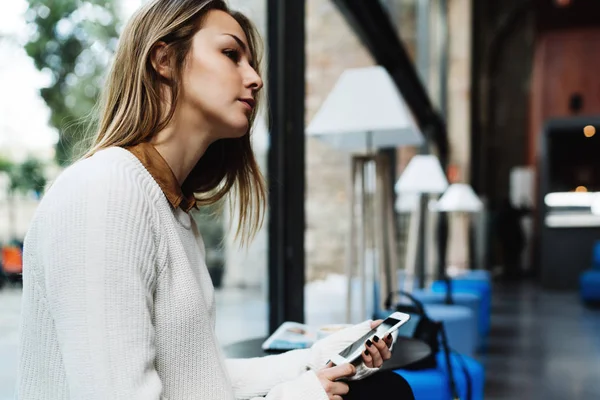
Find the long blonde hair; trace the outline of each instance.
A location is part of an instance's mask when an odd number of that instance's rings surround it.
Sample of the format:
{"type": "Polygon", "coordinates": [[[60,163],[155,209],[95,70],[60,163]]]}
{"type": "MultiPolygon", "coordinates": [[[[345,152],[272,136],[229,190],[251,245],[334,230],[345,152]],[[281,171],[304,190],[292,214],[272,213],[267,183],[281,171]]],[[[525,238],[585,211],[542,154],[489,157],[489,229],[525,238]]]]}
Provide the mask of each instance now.
{"type": "MultiPolygon", "coordinates": [[[[173,116],[179,95],[182,70],[194,35],[200,29],[204,17],[210,10],[220,10],[229,13],[240,25],[246,34],[254,68],[259,75],[262,52],[260,38],[253,24],[242,14],[230,10],[223,0],[154,0],[142,7],[131,19],[122,33],[116,55],[101,98],[97,132],[85,157],[89,157],[98,151],[112,146],[127,147],[148,141],[168,124],[173,116]],[[173,78],[167,81],[151,65],[151,53],[159,41],[166,43],[167,54],[171,55],[173,78]],[[171,106],[166,116],[162,109],[161,86],[167,84],[171,93],[171,106]]],[[[250,130],[242,138],[218,140],[209,147],[182,186],[185,193],[194,193],[198,206],[209,205],[221,200],[232,188],[237,198],[232,198],[232,207],[237,206],[240,220],[236,234],[244,245],[251,240],[263,223],[266,200],[265,184],[251,147],[250,130]]],[[[250,118],[250,128],[256,117],[257,104],[250,118]]]]}

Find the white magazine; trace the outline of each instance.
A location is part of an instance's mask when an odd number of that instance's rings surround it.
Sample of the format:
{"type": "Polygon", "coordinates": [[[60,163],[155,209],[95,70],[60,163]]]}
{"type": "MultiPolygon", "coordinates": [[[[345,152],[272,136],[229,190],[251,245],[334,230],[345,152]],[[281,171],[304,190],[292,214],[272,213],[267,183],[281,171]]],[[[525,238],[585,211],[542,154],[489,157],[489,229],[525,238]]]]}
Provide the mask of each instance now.
{"type": "Polygon", "coordinates": [[[293,322],[284,322],[262,345],[262,350],[289,350],[310,348],[317,340],[316,330],[304,324],[293,322]]]}

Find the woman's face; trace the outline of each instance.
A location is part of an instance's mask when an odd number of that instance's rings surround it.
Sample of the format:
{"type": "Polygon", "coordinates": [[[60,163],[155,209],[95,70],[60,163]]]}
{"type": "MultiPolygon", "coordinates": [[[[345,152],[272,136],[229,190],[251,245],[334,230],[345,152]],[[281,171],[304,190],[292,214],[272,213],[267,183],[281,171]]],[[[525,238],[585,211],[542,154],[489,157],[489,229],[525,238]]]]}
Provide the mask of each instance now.
{"type": "Polygon", "coordinates": [[[195,34],[183,72],[181,94],[179,106],[191,114],[186,117],[194,119],[199,118],[198,122],[208,126],[212,139],[233,138],[241,137],[249,131],[249,118],[255,105],[255,96],[263,86],[262,79],[253,68],[246,35],[241,27],[234,18],[225,12],[218,10],[212,10],[206,15],[202,28],[195,34]]]}

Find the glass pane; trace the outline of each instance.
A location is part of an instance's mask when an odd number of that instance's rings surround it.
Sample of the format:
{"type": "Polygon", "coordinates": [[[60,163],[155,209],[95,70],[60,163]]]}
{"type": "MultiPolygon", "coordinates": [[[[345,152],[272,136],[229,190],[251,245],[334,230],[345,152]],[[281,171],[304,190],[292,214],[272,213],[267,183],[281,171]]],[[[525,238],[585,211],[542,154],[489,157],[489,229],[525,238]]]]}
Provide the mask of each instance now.
{"type": "MultiPolygon", "coordinates": [[[[306,259],[305,314],[307,323],[314,326],[345,322],[346,286],[345,267],[349,228],[350,196],[349,190],[350,170],[350,154],[307,135],[306,150],[306,173],[307,183],[306,206],[306,259]]],[[[307,37],[307,75],[306,119],[309,124],[345,69],[371,66],[375,63],[333,2],[314,0],[308,0],[307,5],[306,33],[307,37]]]]}
{"type": "MultiPolygon", "coordinates": [[[[217,316],[216,330],[221,344],[226,345],[251,338],[266,337],[268,330],[268,281],[267,277],[268,215],[264,218],[265,223],[255,239],[247,249],[241,249],[235,240],[236,214],[230,215],[228,205],[223,208],[223,213],[220,221],[223,227],[224,239],[221,248],[224,264],[223,284],[216,290],[217,316]]],[[[266,0],[229,0],[229,6],[246,14],[255,24],[266,46],[266,0]]],[[[252,135],[255,153],[260,167],[265,177],[267,173],[268,134],[263,114],[256,123],[252,135]]],[[[266,51],[263,58],[262,72],[266,75],[267,57],[266,51]]],[[[264,87],[263,94],[268,90],[264,87]]]]}

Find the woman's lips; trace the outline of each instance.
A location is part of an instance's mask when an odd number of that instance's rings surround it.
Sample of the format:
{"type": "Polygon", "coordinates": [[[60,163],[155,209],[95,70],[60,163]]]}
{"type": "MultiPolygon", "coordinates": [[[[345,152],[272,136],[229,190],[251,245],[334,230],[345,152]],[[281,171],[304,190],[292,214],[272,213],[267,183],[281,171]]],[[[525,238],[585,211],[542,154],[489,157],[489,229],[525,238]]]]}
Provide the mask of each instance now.
{"type": "Polygon", "coordinates": [[[245,105],[246,108],[251,111],[253,110],[255,105],[255,101],[252,99],[239,99],[240,102],[245,105]]]}

